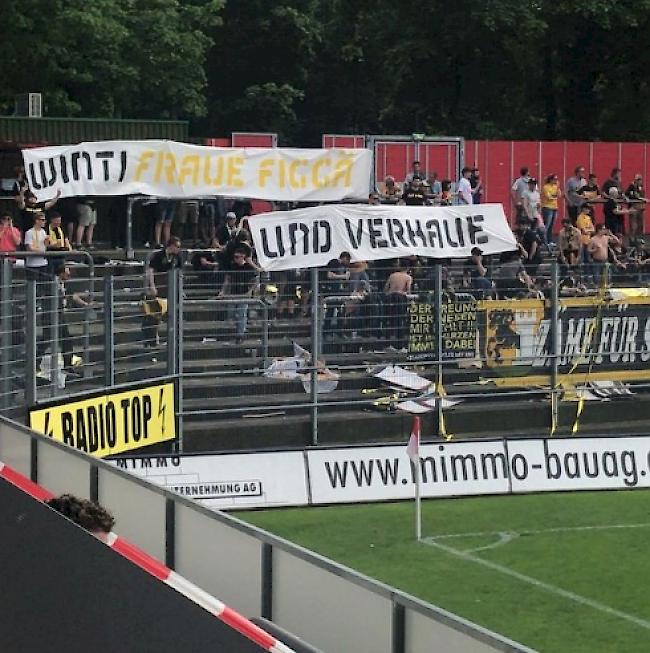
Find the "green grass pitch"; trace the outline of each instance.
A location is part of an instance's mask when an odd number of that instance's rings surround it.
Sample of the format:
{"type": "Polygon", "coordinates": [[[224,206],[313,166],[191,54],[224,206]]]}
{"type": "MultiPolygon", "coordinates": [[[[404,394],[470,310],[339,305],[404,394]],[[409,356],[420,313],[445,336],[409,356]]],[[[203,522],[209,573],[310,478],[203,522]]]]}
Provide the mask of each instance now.
{"type": "Polygon", "coordinates": [[[455,613],[544,653],[648,653],[650,646],[650,490],[569,493],[422,501],[423,542],[417,543],[414,536],[414,502],[275,510],[239,513],[240,518],[384,582],[455,613]]]}

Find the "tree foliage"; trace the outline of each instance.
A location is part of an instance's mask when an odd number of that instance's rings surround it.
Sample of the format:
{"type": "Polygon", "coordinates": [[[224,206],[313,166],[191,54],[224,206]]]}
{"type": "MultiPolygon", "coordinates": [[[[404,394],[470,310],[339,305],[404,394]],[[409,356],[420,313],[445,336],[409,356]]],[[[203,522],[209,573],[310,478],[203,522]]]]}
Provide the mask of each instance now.
{"type": "Polygon", "coordinates": [[[433,0],[372,0],[93,0],[4,0],[6,18],[0,25],[0,48],[6,80],[0,91],[0,109],[9,110],[15,93],[38,90],[44,92],[49,115],[115,116],[153,118],[192,117],[194,133],[217,136],[240,130],[277,131],[285,144],[318,144],[322,132],[461,134],[469,138],[646,139],[650,134],[650,85],[645,74],[650,57],[646,36],[650,22],[650,0],[485,0],[481,2],[433,0]]]}

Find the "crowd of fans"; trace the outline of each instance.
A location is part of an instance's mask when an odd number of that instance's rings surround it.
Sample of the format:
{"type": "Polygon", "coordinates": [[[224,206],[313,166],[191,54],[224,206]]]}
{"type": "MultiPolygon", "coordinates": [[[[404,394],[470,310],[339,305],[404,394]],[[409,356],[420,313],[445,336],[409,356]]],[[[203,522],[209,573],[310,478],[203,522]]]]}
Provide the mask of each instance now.
{"type": "MultiPolygon", "coordinates": [[[[540,184],[524,166],[511,186],[511,220],[518,247],[511,252],[489,257],[476,247],[468,260],[443,261],[443,282],[447,292],[466,292],[478,298],[548,297],[550,282],[550,264],[555,258],[560,264],[562,294],[577,295],[597,291],[608,265],[614,281],[625,278],[643,282],[650,274],[650,254],[643,239],[645,197],[642,176],[637,174],[624,189],[620,169],[615,167],[601,189],[597,176],[580,165],[562,187],[556,174],[547,174],[540,184]],[[566,202],[566,215],[559,230],[554,229],[561,201],[566,202]],[[602,223],[595,215],[602,212],[602,223]]],[[[228,317],[235,322],[237,342],[245,340],[251,297],[272,287],[276,293],[277,316],[290,318],[310,311],[311,276],[308,270],[273,273],[264,288],[247,220],[253,209],[249,200],[228,201],[223,198],[180,201],[164,199],[144,200],[142,209],[151,222],[155,253],[147,260],[145,301],[153,302],[142,325],[145,346],[157,345],[157,326],[164,311],[156,301],[167,298],[166,271],[189,263],[211,295],[223,300],[228,317]],[[186,258],[181,253],[181,235],[200,247],[186,258]]],[[[344,321],[351,338],[368,323],[368,303],[381,304],[384,324],[401,315],[408,295],[434,290],[433,261],[413,255],[400,260],[352,263],[348,253],[343,253],[320,272],[320,291],[324,299],[324,337],[342,332],[333,326],[344,321]]],[[[69,251],[77,247],[92,247],[96,210],[92,198],[60,199],[58,194],[48,202],[38,202],[28,188],[23,170],[19,169],[14,189],[16,211],[0,215],[0,251],[13,252],[22,249],[35,253],[25,261],[26,273],[39,280],[64,275],[65,263],[56,266],[43,255],[48,251],[69,251]],[[61,202],[68,202],[64,218],[59,208],[61,202]]],[[[369,196],[369,204],[420,206],[441,206],[481,204],[485,192],[478,167],[465,167],[456,183],[425,171],[417,160],[401,183],[388,175],[369,196]]],[[[398,335],[395,345],[402,345],[402,335],[398,335]]],[[[277,205],[280,210],[294,205],[277,205]]]]}

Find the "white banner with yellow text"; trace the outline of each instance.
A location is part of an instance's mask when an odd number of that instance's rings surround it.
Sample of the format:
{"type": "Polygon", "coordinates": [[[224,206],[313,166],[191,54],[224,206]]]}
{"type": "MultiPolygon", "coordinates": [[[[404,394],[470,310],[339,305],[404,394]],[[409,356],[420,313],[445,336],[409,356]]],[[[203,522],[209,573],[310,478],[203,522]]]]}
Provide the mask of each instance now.
{"type": "Polygon", "coordinates": [[[484,254],[493,254],[516,249],[516,242],[500,204],[485,204],[468,206],[428,207],[374,205],[342,205],[321,206],[284,212],[274,212],[253,216],[249,221],[259,263],[263,269],[269,271],[323,266],[343,252],[349,252],[353,261],[397,258],[412,255],[441,259],[470,257],[471,249],[478,246],[484,254]]]}
{"type": "Polygon", "coordinates": [[[223,196],[284,201],[336,201],[346,199],[367,199],[372,159],[370,150],[358,149],[227,148],[202,146],[161,140],[91,142],[74,145],[25,149],[22,153],[30,189],[40,201],[49,200],[60,190],[61,197],[141,194],[160,197],[185,198],[219,195],[223,196]]]}

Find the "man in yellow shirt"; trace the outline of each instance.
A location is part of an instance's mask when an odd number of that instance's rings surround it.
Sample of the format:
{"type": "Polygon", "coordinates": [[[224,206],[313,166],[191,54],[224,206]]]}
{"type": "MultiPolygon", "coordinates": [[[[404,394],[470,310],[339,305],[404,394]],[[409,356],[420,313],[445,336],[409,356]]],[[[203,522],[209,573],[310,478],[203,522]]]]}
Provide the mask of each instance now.
{"type": "Polygon", "coordinates": [[[51,212],[49,219],[48,235],[49,237],[49,244],[47,249],[51,251],[71,251],[72,249],[68,239],[65,235],[61,226],[62,218],[59,212],[51,212]]]}
{"type": "Polygon", "coordinates": [[[581,251],[582,255],[582,262],[585,264],[589,262],[589,256],[587,247],[591,239],[595,232],[595,228],[593,220],[593,207],[584,204],[576,220],[576,227],[580,230],[582,243],[583,246],[581,251]]]}
{"type": "Polygon", "coordinates": [[[545,177],[545,182],[542,188],[541,197],[541,206],[542,216],[545,227],[545,238],[547,244],[552,242],[552,232],[554,223],[557,216],[558,206],[558,200],[562,194],[559,185],[557,174],[552,174],[545,177]]]}

